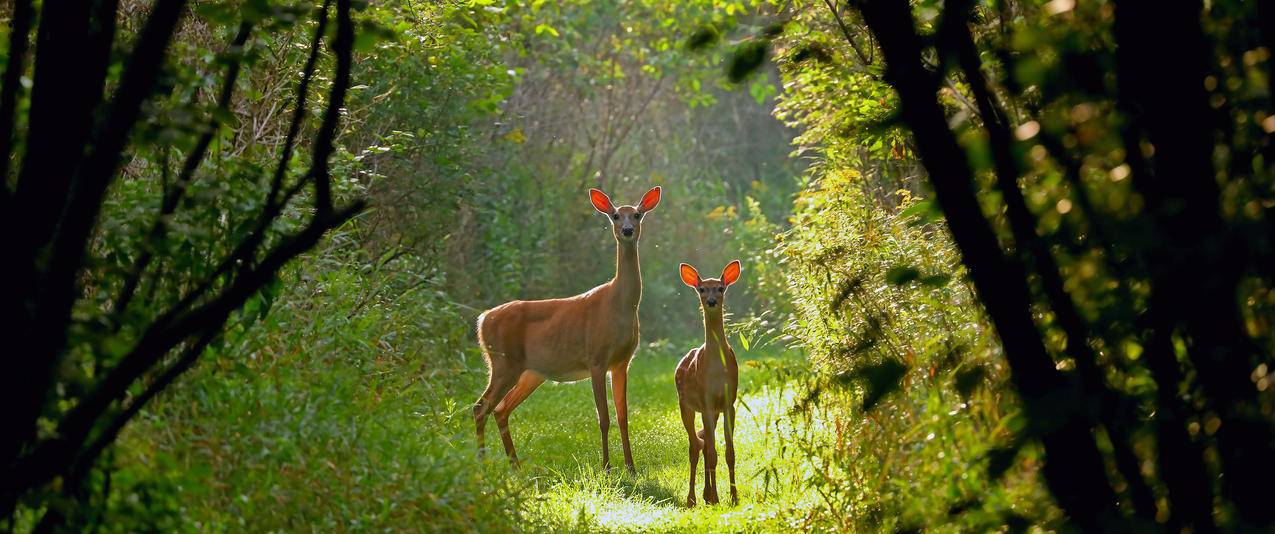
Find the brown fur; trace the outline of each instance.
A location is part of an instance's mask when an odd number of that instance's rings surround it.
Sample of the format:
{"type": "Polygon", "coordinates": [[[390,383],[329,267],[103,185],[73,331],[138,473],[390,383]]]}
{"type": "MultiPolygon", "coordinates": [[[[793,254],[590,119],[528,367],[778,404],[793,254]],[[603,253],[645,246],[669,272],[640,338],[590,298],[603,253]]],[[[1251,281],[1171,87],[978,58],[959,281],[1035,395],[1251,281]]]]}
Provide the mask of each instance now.
{"type": "Polygon", "coordinates": [[[724,331],[723,308],[727,287],[737,279],[739,274],[738,262],[732,262],[723,273],[723,279],[701,279],[692,266],[682,264],[682,277],[685,284],[698,290],[705,326],[705,341],[700,347],[690,350],[678,364],[675,374],[681,417],[688,436],[690,469],[687,507],[695,506],[695,485],[696,465],[701,452],[704,457],[705,468],[703,498],[706,503],[718,503],[716,471],[717,458],[714,433],[719,413],[724,416],[725,425],[724,440],[732,503],[739,504],[735,478],[735,454],[734,450],[735,402],[738,390],[738,363],[724,331]],[[703,429],[697,432],[695,426],[695,413],[702,414],[703,429]]]}

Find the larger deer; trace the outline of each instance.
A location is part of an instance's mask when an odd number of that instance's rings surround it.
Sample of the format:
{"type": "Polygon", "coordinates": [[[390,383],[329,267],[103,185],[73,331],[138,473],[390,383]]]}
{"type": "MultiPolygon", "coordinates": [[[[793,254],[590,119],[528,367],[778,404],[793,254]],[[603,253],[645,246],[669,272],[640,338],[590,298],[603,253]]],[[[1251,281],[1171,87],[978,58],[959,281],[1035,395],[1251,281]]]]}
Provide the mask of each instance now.
{"type": "Polygon", "coordinates": [[[614,207],[608,196],[596,188],[589,191],[592,207],[609,218],[617,245],[616,273],[613,279],[582,294],[567,298],[533,301],[513,301],[486,311],[478,317],[478,340],[488,365],[490,382],[474,407],[479,453],[484,450],[485,417],[494,413],[505,451],[515,466],[518,461],[508,426],[508,415],[547,379],[562,382],[591,379],[601,438],[603,467],[610,468],[608,440],[610,421],[605,389],[607,371],[610,375],[626,469],[634,471],[629,437],[626,388],[628,368],[639,339],[638,311],[642,290],[638,251],[643,216],[658,206],[662,189],[657,186],[645,193],[637,206],[614,207]]]}
{"type": "Polygon", "coordinates": [[[735,412],[734,406],[738,385],[738,367],[735,355],[726,338],[723,315],[727,288],[738,280],[741,273],[741,263],[737,259],[725,266],[720,279],[701,279],[695,268],[685,263],[680,265],[679,273],[684,284],[697,290],[704,318],[705,340],[701,346],[688,352],[678,365],[675,374],[681,418],[688,436],[690,469],[687,507],[695,506],[695,485],[696,465],[701,451],[704,457],[704,502],[711,504],[718,503],[716,471],[717,457],[714,434],[719,413],[723,415],[725,425],[724,440],[732,503],[738,504],[735,474],[735,457],[734,442],[735,412]],[[695,432],[695,413],[702,413],[703,429],[695,432]]]}

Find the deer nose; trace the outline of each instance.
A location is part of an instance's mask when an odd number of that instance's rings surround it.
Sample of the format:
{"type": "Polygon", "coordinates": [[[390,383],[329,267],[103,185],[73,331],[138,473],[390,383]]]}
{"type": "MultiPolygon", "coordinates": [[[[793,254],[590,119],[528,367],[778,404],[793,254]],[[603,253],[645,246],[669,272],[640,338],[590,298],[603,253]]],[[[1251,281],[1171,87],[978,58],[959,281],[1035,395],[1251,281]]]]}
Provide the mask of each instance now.
{"type": "Polygon", "coordinates": [[[710,307],[715,307],[718,301],[714,298],[709,298],[711,299],[707,299],[707,305],[710,307]]]}
{"type": "Polygon", "coordinates": [[[631,227],[624,227],[626,228],[622,228],[622,234],[627,237],[633,235],[634,231],[635,230],[631,227]]]}

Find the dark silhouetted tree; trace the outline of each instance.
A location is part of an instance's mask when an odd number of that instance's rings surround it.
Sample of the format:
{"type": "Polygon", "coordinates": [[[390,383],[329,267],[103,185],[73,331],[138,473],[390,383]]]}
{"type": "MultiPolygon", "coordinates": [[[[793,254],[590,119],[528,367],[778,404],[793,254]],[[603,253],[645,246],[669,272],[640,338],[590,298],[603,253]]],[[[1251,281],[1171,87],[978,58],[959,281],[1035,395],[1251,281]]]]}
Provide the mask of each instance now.
{"type": "Polygon", "coordinates": [[[350,79],[354,34],[350,0],[328,0],[319,8],[285,9],[254,1],[238,7],[238,20],[228,20],[232,40],[219,57],[224,70],[215,104],[202,109],[178,98],[199,113],[190,142],[179,147],[181,163],[174,177],[167,172],[148,219],[140,250],[122,275],[110,302],[85,302],[88,287],[102,285],[94,259],[95,244],[113,237],[99,220],[127,161],[145,148],[146,121],[163,103],[176,66],[171,59],[174,37],[191,8],[182,0],[154,2],[136,38],[125,36],[117,26],[121,7],[116,0],[43,1],[37,15],[30,0],[15,1],[0,101],[0,154],[5,181],[0,191],[0,218],[8,230],[1,237],[10,272],[0,284],[0,319],[10,340],[0,367],[0,429],[0,518],[11,518],[20,503],[43,513],[40,530],[77,523],[89,473],[106,467],[98,462],[130,418],[184,371],[219,337],[229,319],[273,281],[285,264],[316,245],[327,231],[345,223],[362,209],[362,201],[335,207],[329,164],[350,79]],[[160,243],[182,230],[172,224],[173,217],[210,201],[188,195],[196,180],[226,180],[227,171],[203,167],[220,127],[233,119],[229,112],[249,40],[258,28],[317,17],[309,52],[296,87],[288,130],[273,173],[259,173],[264,197],[227,214],[242,228],[201,278],[173,279],[160,243]],[[306,146],[311,156],[308,169],[289,172],[294,153],[301,150],[311,89],[323,61],[322,44],[331,36],[332,71],[321,123],[306,146]],[[93,371],[86,376],[66,371],[76,350],[92,353],[93,371]],[[175,297],[163,302],[138,294],[143,286],[155,286],[159,278],[175,297]],[[296,224],[282,224],[288,210],[303,212],[296,224]],[[30,73],[29,91],[21,82],[30,73]]]}

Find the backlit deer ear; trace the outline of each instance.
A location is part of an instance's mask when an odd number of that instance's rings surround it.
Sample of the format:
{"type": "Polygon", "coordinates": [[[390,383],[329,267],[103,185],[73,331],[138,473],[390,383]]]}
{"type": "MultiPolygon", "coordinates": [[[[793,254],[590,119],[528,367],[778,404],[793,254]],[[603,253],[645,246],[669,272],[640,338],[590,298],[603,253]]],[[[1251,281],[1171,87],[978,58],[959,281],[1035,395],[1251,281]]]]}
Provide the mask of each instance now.
{"type": "Polygon", "coordinates": [[[607,195],[601,191],[595,188],[591,188],[589,192],[590,196],[590,201],[597,211],[607,215],[612,215],[615,211],[611,201],[607,195]]]}
{"type": "Polygon", "coordinates": [[[657,206],[660,201],[662,191],[660,186],[656,186],[644,194],[639,204],[638,210],[641,212],[645,212],[653,210],[657,206]]]}
{"type": "Polygon", "coordinates": [[[688,264],[682,263],[679,268],[680,272],[680,276],[684,284],[691,287],[698,287],[701,278],[695,268],[688,264]]]}
{"type": "Polygon", "coordinates": [[[741,273],[741,264],[739,260],[734,260],[725,267],[721,275],[721,279],[725,285],[729,286],[737,281],[741,273]]]}

